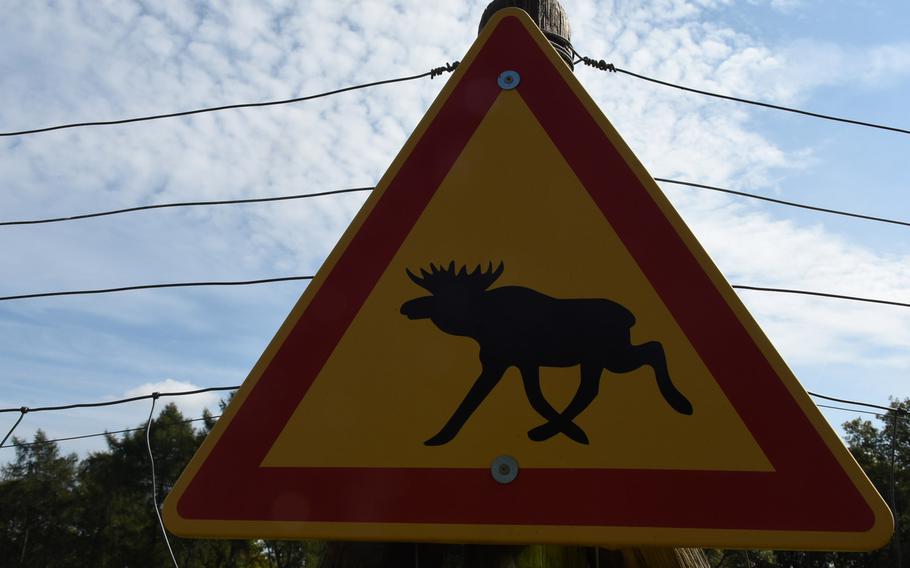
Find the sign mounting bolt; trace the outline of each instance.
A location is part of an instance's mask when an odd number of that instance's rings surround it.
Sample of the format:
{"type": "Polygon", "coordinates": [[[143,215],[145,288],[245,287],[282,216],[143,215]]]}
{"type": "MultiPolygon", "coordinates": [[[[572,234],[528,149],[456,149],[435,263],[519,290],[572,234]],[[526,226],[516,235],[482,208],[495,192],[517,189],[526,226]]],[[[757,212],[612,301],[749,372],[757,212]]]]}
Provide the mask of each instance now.
{"type": "Polygon", "coordinates": [[[518,463],[512,456],[503,455],[494,459],[491,466],[491,472],[493,477],[498,483],[505,484],[511,483],[518,476],[519,467],[518,463]]]}
{"type": "Polygon", "coordinates": [[[511,90],[515,88],[519,85],[521,78],[518,72],[513,70],[502,71],[498,78],[497,82],[500,87],[505,90],[511,90]]]}

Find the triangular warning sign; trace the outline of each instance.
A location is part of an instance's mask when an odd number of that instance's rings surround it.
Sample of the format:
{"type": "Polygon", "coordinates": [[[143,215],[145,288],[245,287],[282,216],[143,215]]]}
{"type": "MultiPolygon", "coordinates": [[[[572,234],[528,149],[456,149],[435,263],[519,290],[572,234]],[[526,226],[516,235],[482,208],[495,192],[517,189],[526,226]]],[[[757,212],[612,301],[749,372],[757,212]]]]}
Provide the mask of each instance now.
{"type": "Polygon", "coordinates": [[[659,189],[530,19],[519,10],[502,10],[488,25],[292,312],[166,500],[165,517],[169,530],[186,536],[559,543],[841,549],[871,549],[886,543],[893,529],[887,507],[659,189]]]}

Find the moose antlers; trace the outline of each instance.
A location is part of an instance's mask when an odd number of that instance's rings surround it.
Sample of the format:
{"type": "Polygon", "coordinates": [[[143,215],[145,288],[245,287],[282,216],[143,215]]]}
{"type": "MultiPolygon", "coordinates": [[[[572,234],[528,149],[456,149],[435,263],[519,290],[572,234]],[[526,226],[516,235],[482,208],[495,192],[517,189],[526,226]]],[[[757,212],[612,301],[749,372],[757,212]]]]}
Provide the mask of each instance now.
{"type": "Polygon", "coordinates": [[[419,286],[434,294],[441,288],[452,286],[469,288],[478,292],[484,291],[497,280],[504,270],[504,263],[500,262],[498,267],[494,270],[491,262],[486,270],[482,270],[481,266],[477,265],[473,271],[469,272],[464,264],[456,273],[455,261],[451,261],[448,267],[438,267],[430,262],[430,272],[420,268],[421,277],[416,275],[406,268],[407,274],[412,281],[419,286]]]}

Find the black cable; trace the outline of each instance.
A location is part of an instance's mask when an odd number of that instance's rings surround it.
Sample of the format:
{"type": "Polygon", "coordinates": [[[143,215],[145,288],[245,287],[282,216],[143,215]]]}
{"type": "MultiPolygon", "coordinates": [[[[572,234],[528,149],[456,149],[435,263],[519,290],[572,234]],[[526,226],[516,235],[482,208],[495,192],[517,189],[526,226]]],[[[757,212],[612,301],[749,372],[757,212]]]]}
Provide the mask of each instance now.
{"type": "Polygon", "coordinates": [[[167,283],[129,286],[101,289],[96,289],[35,293],[23,294],[8,296],[0,296],[0,301],[7,301],[38,298],[81,295],[89,295],[153,289],[199,287],[234,286],[242,286],[291,281],[311,280],[315,276],[290,276],[288,277],[281,277],[239,281],[214,281],[167,283]]]}
{"type": "MultiPolygon", "coordinates": [[[[14,443],[6,445],[0,445],[0,449],[8,448],[37,446],[66,441],[70,441],[112,435],[116,435],[140,431],[144,431],[146,427],[132,428],[81,435],[56,438],[33,442],[26,442],[14,443]]],[[[818,407],[838,410],[856,413],[873,415],[880,418],[884,418],[885,414],[878,412],[825,404],[821,403],[815,403],[818,407]]],[[[203,417],[189,419],[177,422],[179,424],[193,423],[209,419],[214,420],[220,419],[221,415],[213,415],[207,418],[203,417]]],[[[812,395],[822,397],[822,395],[812,395]]]]}
{"type": "MultiPolygon", "coordinates": [[[[101,217],[147,210],[186,207],[265,203],[325,196],[355,192],[372,191],[374,187],[363,187],[332,190],[314,193],[243,199],[176,202],[141,206],[61,217],[43,218],[31,220],[0,221],[0,226],[16,226],[53,223],[101,217]]],[[[674,179],[656,177],[656,181],[729,194],[804,209],[854,218],[910,227],[910,222],[903,221],[798,203],[720,187],[674,179]]]]}
{"type": "Polygon", "coordinates": [[[877,417],[881,417],[885,416],[882,413],[868,410],[863,410],[838,406],[837,406],[818,403],[815,405],[821,408],[825,408],[839,410],[849,412],[865,414],[873,415],[877,417]]]}
{"type": "MultiPolygon", "coordinates": [[[[20,412],[22,416],[30,412],[56,411],[83,408],[91,408],[118,405],[143,400],[165,397],[185,396],[211,392],[238,390],[241,385],[233,386],[211,387],[187,391],[160,392],[109,401],[38,407],[28,407],[0,408],[0,413],[20,412]]],[[[809,395],[829,401],[862,406],[909,415],[910,413],[899,408],[883,406],[876,404],[839,398],[807,391],[809,395]]]]}
{"type": "MultiPolygon", "coordinates": [[[[140,427],[136,428],[131,428],[113,431],[108,431],[97,433],[49,439],[35,442],[27,442],[15,443],[7,445],[0,445],[0,449],[9,448],[39,446],[65,441],[69,441],[129,433],[140,431],[144,431],[146,427],[140,427]]],[[[206,420],[206,417],[189,419],[178,422],[180,424],[191,423],[206,420]]],[[[217,420],[221,415],[213,415],[207,419],[217,420]]]]}
{"type": "Polygon", "coordinates": [[[152,503],[156,514],[162,534],[166,544],[175,568],[179,567],[171,546],[168,535],[163,522],[157,497],[157,486],[155,462],[150,440],[152,421],[155,408],[160,393],[156,392],[152,394],[152,402],[145,430],[146,440],[148,453],[150,460],[151,476],[152,503]]]}
{"type": "Polygon", "coordinates": [[[26,412],[38,412],[67,410],[81,408],[88,408],[103,407],[123,404],[143,400],[147,400],[156,397],[171,397],[192,395],[210,392],[237,390],[239,386],[211,387],[187,391],[181,391],[153,393],[115,400],[89,403],[78,403],[74,404],[28,408],[29,407],[12,408],[0,408],[0,413],[19,412],[24,408],[26,412]]]}
{"type": "Polygon", "coordinates": [[[903,415],[910,415],[907,411],[894,407],[890,407],[869,403],[833,397],[809,391],[807,391],[809,395],[829,401],[874,408],[886,411],[888,411],[903,415]]]}
{"type": "Polygon", "coordinates": [[[861,219],[910,227],[910,222],[878,217],[838,210],[820,207],[763,196],[719,187],[684,181],[655,177],[656,181],[725,193],[778,204],[810,210],[861,219]]]}
{"type": "Polygon", "coordinates": [[[583,56],[575,52],[583,64],[600,70],[625,74],[643,80],[684,91],[736,102],[818,118],[905,134],[910,134],[910,130],[896,127],[828,115],[753,100],[730,96],[684,86],[639,74],[617,67],[613,64],[583,56]]]}
{"type": "Polygon", "coordinates": [[[366,191],[371,191],[374,187],[358,187],[312,193],[270,197],[226,200],[192,201],[148,205],[61,217],[16,221],[0,221],[0,226],[8,226],[42,224],[101,217],[147,210],[184,207],[209,206],[260,203],[275,202],[366,191]]]}
{"type": "MultiPolygon", "coordinates": [[[[306,276],[293,276],[240,281],[216,281],[175,283],[140,285],[101,289],[49,292],[24,294],[8,296],[0,296],[0,301],[7,301],[51,297],[112,293],[119,292],[152,289],[215,286],[240,286],[292,281],[312,280],[315,276],[310,275],[306,276]]],[[[812,296],[904,307],[910,307],[910,303],[821,292],[793,289],[764,287],[745,285],[733,284],[731,288],[746,290],[812,296]]]]}
{"type": "Polygon", "coordinates": [[[27,130],[7,132],[0,132],[0,137],[8,137],[39,133],[72,128],[94,126],[105,126],[163,119],[234,109],[260,107],[289,104],[321,98],[348,92],[382,85],[409,81],[428,77],[433,78],[447,72],[452,72],[460,63],[456,61],[420,74],[371,82],[342,88],[317,94],[287,99],[253,103],[244,103],[227,105],[170,113],[107,121],[96,121],[66,124],[27,130]]]}
{"type": "Polygon", "coordinates": [[[20,411],[20,416],[9,430],[0,443],[0,447],[2,447],[10,437],[21,422],[30,409],[24,406],[17,409],[13,409],[20,411]]]}
{"type": "Polygon", "coordinates": [[[879,304],[910,308],[910,303],[906,303],[894,301],[870,298],[811,291],[805,290],[779,288],[763,287],[732,284],[732,288],[736,289],[767,292],[814,296],[821,297],[879,304]]]}

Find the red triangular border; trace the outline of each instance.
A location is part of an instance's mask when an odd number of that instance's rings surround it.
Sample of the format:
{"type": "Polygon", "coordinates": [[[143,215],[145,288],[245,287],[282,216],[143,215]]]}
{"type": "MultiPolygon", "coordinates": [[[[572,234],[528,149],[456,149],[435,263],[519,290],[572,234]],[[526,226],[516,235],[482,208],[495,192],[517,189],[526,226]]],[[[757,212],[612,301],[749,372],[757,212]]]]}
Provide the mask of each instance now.
{"type": "Polygon", "coordinates": [[[863,532],[873,527],[875,515],[715,285],[616,148],[519,21],[510,16],[499,23],[335,265],[301,317],[176,504],[180,516],[187,520],[248,520],[332,522],[556,525],[863,532]],[[497,76],[509,68],[521,73],[519,92],[647,276],[774,467],[774,472],[607,469],[522,469],[519,479],[506,487],[492,482],[489,469],[304,468],[266,468],[258,467],[376,283],[498,95],[497,76]]]}

